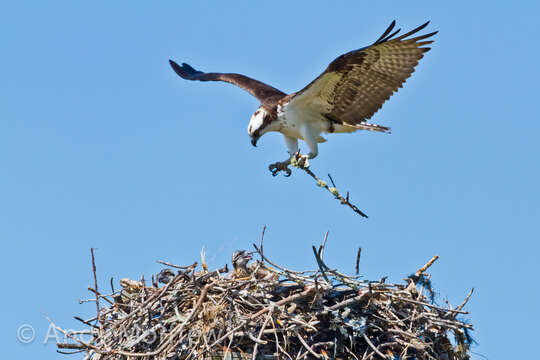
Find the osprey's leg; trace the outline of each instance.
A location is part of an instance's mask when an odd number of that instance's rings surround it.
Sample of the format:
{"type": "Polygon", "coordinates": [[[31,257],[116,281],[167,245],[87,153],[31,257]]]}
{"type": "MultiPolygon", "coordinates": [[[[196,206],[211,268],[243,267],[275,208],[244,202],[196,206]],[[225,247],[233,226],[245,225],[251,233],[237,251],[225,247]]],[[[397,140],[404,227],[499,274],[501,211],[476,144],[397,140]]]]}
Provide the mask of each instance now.
{"type": "Polygon", "coordinates": [[[290,155],[291,156],[295,155],[299,150],[298,145],[298,139],[296,138],[285,136],[284,137],[285,141],[288,151],[288,152],[290,155]]]}
{"type": "Polygon", "coordinates": [[[298,139],[292,137],[284,136],[285,142],[290,156],[287,160],[269,165],[269,169],[274,177],[281,171],[285,171],[287,177],[291,175],[291,171],[288,166],[291,162],[291,159],[295,156],[298,151],[298,139]]]}
{"type": "Polygon", "coordinates": [[[309,124],[304,124],[300,129],[302,133],[304,140],[308,146],[310,151],[307,155],[300,155],[298,162],[299,167],[309,167],[309,163],[308,159],[314,159],[318,154],[318,147],[317,138],[318,134],[315,134],[315,132],[309,124]]]}
{"type": "Polygon", "coordinates": [[[307,156],[310,160],[311,159],[315,158],[318,154],[318,145],[317,140],[318,134],[315,134],[315,132],[312,127],[308,124],[303,124],[303,125],[300,130],[301,130],[304,140],[308,146],[310,151],[307,156]]]}

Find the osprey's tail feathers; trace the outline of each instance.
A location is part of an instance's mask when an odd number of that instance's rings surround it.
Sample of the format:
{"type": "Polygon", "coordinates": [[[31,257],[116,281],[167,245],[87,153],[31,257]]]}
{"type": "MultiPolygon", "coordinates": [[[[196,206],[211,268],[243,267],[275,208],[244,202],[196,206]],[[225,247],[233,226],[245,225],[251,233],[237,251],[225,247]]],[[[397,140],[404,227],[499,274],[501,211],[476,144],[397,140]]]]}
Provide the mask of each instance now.
{"type": "Polygon", "coordinates": [[[361,123],[353,125],[349,125],[358,129],[365,130],[376,131],[380,132],[389,133],[391,132],[391,128],[375,124],[367,123],[368,122],[364,123],[361,123]]]}

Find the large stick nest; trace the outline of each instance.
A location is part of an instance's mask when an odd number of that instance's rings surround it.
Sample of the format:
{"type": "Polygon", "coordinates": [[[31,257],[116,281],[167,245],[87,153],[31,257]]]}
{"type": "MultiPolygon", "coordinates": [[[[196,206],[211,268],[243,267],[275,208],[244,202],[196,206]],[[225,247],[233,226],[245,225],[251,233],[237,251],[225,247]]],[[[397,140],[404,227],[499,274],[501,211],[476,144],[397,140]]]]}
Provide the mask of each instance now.
{"type": "MultiPolygon", "coordinates": [[[[125,359],[203,359],[207,358],[296,359],[469,359],[470,331],[473,327],[459,318],[468,313],[462,310],[470,295],[457,307],[435,305],[429,276],[425,272],[437,257],[405,279],[404,284],[388,284],[383,281],[366,281],[357,276],[348,276],[329,268],[323,261],[323,247],[312,249],[319,269],[303,272],[296,272],[277,265],[264,256],[261,247],[254,245],[262,260],[254,262],[249,266],[237,265],[232,273],[227,275],[227,267],[211,272],[207,270],[203,259],[203,270],[197,272],[197,263],[184,267],[166,263],[168,267],[153,278],[151,286],[145,286],[144,281],[121,280],[122,289],[106,296],[97,291],[97,282],[91,290],[95,297],[98,314],[94,319],[85,320],[75,317],[89,326],[89,338],[82,339],[58,327],[71,341],[57,345],[61,350],[70,349],[86,352],[86,359],[100,360],[125,359]]],[[[240,252],[241,258],[248,259],[248,252],[240,252]]]]}

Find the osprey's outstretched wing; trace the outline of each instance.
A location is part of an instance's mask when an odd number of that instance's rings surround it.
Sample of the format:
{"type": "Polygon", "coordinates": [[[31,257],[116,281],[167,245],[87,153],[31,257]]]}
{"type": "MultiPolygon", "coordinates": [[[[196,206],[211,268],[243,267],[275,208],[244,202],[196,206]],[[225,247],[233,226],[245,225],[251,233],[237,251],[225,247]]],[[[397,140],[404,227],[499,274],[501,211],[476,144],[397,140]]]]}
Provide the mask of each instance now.
{"type": "Polygon", "coordinates": [[[245,90],[258,99],[262,103],[264,103],[266,99],[278,96],[281,97],[285,96],[286,94],[277,89],[259,81],[240,74],[228,73],[206,73],[196,70],[186,63],[182,63],[182,67],[172,60],[169,60],[170,65],[177,74],[184,79],[190,80],[207,81],[221,81],[230,83],[240,87],[245,90]]]}
{"type": "Polygon", "coordinates": [[[434,41],[420,41],[438,33],[434,32],[408,39],[406,38],[425,28],[429,22],[399,37],[394,37],[400,30],[392,31],[395,25],[394,20],[384,33],[370,46],[344,54],[335,59],[321,75],[303,89],[294,95],[290,102],[291,106],[305,107],[314,109],[323,114],[330,120],[351,125],[357,125],[363,123],[373,115],[393,93],[397,91],[411,74],[418,62],[430,48],[424,46],[434,41]]]}

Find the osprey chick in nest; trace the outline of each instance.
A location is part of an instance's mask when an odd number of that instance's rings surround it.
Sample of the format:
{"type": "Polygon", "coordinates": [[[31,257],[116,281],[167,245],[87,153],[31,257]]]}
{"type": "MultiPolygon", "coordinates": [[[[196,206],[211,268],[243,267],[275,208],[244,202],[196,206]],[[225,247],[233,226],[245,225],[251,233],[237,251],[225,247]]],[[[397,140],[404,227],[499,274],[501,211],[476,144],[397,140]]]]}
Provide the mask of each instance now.
{"type": "Polygon", "coordinates": [[[273,273],[266,269],[262,263],[258,261],[253,263],[248,266],[249,261],[252,259],[252,252],[248,252],[245,250],[237,250],[232,254],[232,258],[233,272],[230,277],[237,279],[242,278],[251,278],[253,274],[255,278],[260,280],[263,279],[269,279],[275,276],[273,273]]]}
{"type": "Polygon", "coordinates": [[[250,119],[248,133],[254,147],[262,135],[268,132],[279,132],[283,134],[288,151],[291,156],[288,160],[269,165],[270,170],[274,176],[280,171],[285,171],[290,175],[289,165],[291,160],[299,151],[298,140],[304,140],[309,149],[309,153],[300,157],[299,165],[308,166],[307,160],[318,156],[318,143],[326,141],[320,134],[327,133],[349,133],[361,130],[388,132],[389,128],[367,122],[391,95],[396,92],[413,72],[418,62],[430,48],[425,46],[434,41],[423,41],[438,32],[407,38],[425,28],[429,22],[403,35],[395,37],[400,30],[392,31],[396,25],[394,20],[383,34],[372,45],[341,55],[331,62],[324,72],[300,91],[288,94],[264,83],[240,74],[230,73],[207,73],[199,71],[184,63],[180,66],[176,62],[168,60],[174,71],[181,77],[188,80],[209,81],[223,81],[241,87],[259,100],[261,104],[250,119]]]}

